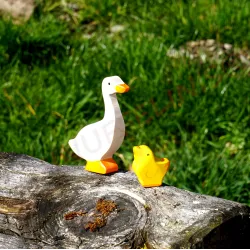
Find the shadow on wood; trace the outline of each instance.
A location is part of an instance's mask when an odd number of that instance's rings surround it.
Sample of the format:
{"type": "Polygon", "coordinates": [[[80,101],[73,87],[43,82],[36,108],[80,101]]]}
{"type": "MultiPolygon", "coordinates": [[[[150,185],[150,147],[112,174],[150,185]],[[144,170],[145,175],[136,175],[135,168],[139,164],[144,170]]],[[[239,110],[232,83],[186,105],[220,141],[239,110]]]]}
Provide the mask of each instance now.
{"type": "Polygon", "coordinates": [[[250,248],[248,237],[250,233],[249,207],[235,202],[190,192],[169,186],[165,186],[147,189],[140,186],[135,175],[131,172],[108,175],[101,175],[88,172],[77,166],[54,166],[43,161],[24,155],[5,153],[0,153],[0,248],[139,248],[143,247],[154,248],[250,248]],[[103,205],[106,209],[102,210],[96,204],[101,201],[111,201],[113,207],[107,214],[107,202],[103,205]],[[79,214],[68,219],[64,216],[70,212],[79,212],[79,214]],[[92,228],[94,222],[100,223],[96,228],[92,228]]]}

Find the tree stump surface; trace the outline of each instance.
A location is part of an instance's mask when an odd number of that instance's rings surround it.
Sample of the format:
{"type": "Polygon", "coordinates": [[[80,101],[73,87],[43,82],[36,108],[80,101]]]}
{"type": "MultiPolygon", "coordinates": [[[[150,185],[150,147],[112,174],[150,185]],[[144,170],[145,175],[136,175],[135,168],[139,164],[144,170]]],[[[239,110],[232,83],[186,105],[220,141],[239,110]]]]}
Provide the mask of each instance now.
{"type": "Polygon", "coordinates": [[[0,248],[145,248],[239,248],[250,247],[248,238],[250,234],[250,212],[249,207],[235,202],[183,190],[170,186],[164,186],[152,188],[143,188],[138,182],[134,172],[120,172],[108,175],[101,175],[85,171],[81,166],[55,166],[30,156],[10,153],[0,153],[0,248]]]}

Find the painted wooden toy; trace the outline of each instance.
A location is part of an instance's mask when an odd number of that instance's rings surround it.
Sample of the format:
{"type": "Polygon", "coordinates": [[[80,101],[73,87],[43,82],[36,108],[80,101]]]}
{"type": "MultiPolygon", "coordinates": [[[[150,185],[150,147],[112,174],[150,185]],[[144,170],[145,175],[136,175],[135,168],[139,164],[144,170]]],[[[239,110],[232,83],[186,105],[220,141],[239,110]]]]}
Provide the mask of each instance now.
{"type": "Polygon", "coordinates": [[[170,161],[166,158],[157,159],[155,158],[153,153],[149,147],[145,145],[139,145],[141,146],[137,146],[133,147],[134,159],[134,160],[132,164],[132,169],[135,173],[137,176],[140,183],[143,187],[150,187],[161,186],[162,184],[163,179],[170,166],[170,161]]]}
{"type": "Polygon", "coordinates": [[[116,93],[124,93],[129,91],[129,86],[124,83],[120,77],[116,76],[111,76],[104,79],[102,83],[102,91],[105,107],[105,112],[104,117],[101,121],[88,125],[81,129],[75,138],[69,141],[69,144],[72,150],[80,157],[87,160],[86,170],[102,174],[105,174],[118,171],[118,165],[113,159],[113,155],[119,148],[124,140],[125,132],[125,125],[121,111],[117,100],[116,93]]]}

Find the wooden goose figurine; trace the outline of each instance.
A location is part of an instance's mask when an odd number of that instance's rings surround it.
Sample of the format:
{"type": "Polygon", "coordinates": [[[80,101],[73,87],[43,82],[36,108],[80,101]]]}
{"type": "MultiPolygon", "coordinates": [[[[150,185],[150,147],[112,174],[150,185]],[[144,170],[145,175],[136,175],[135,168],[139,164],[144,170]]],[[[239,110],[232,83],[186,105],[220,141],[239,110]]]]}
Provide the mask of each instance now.
{"type": "Polygon", "coordinates": [[[105,174],[118,171],[118,165],[113,159],[113,155],[119,148],[124,140],[125,132],[125,125],[121,111],[117,100],[116,93],[124,93],[129,91],[129,86],[124,83],[120,77],[116,76],[111,76],[104,79],[102,83],[102,91],[105,107],[105,112],[104,117],[102,120],[84,127],[80,131],[74,139],[69,140],[69,144],[72,150],[80,157],[87,160],[86,170],[102,174],[105,174]]]}

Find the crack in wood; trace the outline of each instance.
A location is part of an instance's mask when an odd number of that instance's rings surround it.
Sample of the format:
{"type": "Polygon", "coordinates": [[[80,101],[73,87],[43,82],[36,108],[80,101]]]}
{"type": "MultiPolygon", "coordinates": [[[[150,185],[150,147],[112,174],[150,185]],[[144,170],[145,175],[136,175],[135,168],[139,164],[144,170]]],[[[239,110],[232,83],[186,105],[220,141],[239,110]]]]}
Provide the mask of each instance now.
{"type": "Polygon", "coordinates": [[[24,215],[35,209],[35,202],[31,200],[26,200],[18,198],[13,198],[0,196],[0,213],[8,215],[10,214],[15,215],[24,215]]]}

